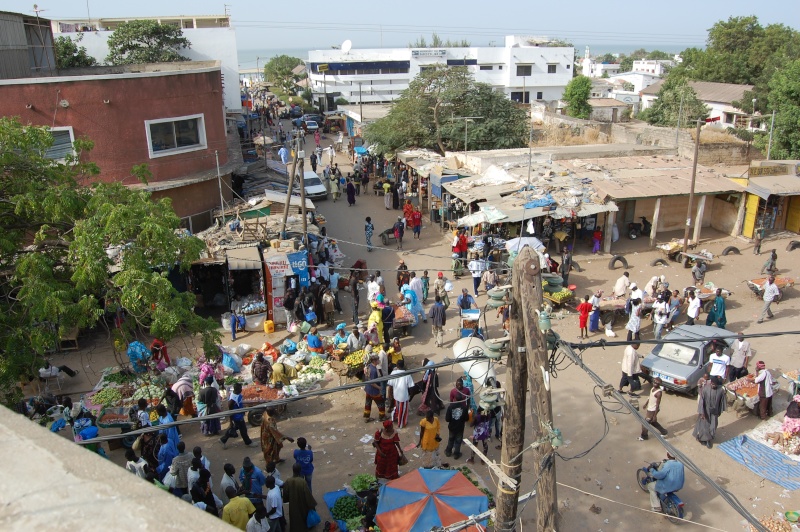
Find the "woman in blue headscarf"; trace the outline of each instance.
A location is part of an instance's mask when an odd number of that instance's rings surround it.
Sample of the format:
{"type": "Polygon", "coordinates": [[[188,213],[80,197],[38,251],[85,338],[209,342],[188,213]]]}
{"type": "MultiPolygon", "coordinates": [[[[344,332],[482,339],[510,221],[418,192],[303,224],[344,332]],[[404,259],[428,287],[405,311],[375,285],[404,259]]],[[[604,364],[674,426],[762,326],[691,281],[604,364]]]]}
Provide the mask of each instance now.
{"type": "Polygon", "coordinates": [[[347,342],[348,334],[345,329],[346,329],[346,323],[340,323],[336,328],[336,333],[333,339],[334,346],[338,346],[339,344],[347,342]]]}
{"type": "Polygon", "coordinates": [[[408,284],[404,284],[401,288],[401,293],[404,299],[404,303],[406,307],[412,315],[414,320],[412,327],[416,326],[419,322],[418,315],[422,315],[424,321],[427,321],[424,310],[421,305],[417,296],[413,289],[412,290],[408,284]]]}

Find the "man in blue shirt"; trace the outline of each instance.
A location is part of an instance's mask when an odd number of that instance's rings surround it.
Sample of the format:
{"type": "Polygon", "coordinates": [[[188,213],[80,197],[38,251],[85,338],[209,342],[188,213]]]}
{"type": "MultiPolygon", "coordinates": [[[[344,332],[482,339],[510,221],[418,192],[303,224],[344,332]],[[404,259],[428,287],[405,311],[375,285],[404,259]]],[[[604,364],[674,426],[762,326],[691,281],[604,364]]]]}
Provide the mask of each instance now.
{"type": "Polygon", "coordinates": [[[469,309],[473,307],[478,309],[475,299],[469,294],[467,289],[462,289],[462,293],[457,299],[457,305],[459,309],[465,310],[469,309]]]}
{"type": "Polygon", "coordinates": [[[676,492],[683,488],[684,484],[684,465],[676,460],[671,454],[667,453],[667,458],[657,470],[651,470],[651,475],[654,480],[647,485],[650,496],[650,500],[653,511],[658,512],[662,512],[659,494],[676,492]]]}
{"type": "MultiPolygon", "coordinates": [[[[226,449],[228,439],[241,435],[242,439],[247,446],[251,446],[255,444],[250,438],[247,432],[247,426],[245,420],[245,414],[242,412],[231,414],[229,428],[220,440],[223,445],[223,449],[226,449]]],[[[233,387],[233,392],[230,397],[228,404],[228,410],[234,410],[243,408],[242,389],[242,383],[236,383],[233,387]]]]}
{"type": "MultiPolygon", "coordinates": [[[[254,465],[249,457],[245,457],[243,461],[243,465],[240,471],[240,480],[243,492],[248,495],[263,496],[263,488],[266,482],[266,479],[262,471],[254,465]]],[[[263,504],[263,497],[250,497],[251,502],[255,505],[259,505],[263,504]]]]}

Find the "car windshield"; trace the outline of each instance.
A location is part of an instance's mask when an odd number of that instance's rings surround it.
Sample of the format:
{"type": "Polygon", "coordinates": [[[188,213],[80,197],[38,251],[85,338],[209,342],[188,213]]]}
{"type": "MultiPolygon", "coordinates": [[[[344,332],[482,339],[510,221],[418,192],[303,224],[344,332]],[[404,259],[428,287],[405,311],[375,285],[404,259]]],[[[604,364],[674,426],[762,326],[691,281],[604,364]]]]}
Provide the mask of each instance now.
{"type": "Polygon", "coordinates": [[[306,123],[308,127],[318,127],[318,126],[317,122],[313,121],[307,121],[306,123]]]}
{"type": "Polygon", "coordinates": [[[317,177],[306,177],[308,178],[304,178],[304,180],[306,187],[311,186],[321,186],[322,184],[321,180],[317,177]]]}
{"type": "Polygon", "coordinates": [[[659,344],[653,349],[652,354],[664,359],[686,365],[697,365],[697,355],[698,351],[696,348],[676,343],[668,342],[669,343],[659,344]]]}

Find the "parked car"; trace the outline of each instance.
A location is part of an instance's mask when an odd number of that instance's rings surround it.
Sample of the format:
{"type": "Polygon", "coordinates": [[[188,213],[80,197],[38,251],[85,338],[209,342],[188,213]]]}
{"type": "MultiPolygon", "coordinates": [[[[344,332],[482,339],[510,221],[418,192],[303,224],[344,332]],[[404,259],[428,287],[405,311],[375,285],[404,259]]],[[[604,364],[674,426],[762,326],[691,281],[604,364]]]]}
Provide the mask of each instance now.
{"type": "Polygon", "coordinates": [[[309,121],[313,121],[320,125],[324,123],[324,119],[322,115],[316,114],[307,114],[303,115],[302,119],[307,122],[309,121]]]}
{"type": "Polygon", "coordinates": [[[312,121],[308,120],[310,121],[305,121],[306,129],[307,132],[312,134],[318,130],[319,129],[319,125],[316,121],[312,121]]]}
{"type": "Polygon", "coordinates": [[[297,105],[290,109],[289,114],[291,118],[302,118],[303,114],[303,109],[301,106],[297,105]]]}
{"type": "MultiPolygon", "coordinates": [[[[315,172],[308,170],[304,170],[305,197],[314,200],[320,200],[327,199],[328,191],[319,176],[315,172]]],[[[300,191],[299,187],[296,183],[293,188],[293,195],[298,196],[300,195],[300,191]]]]}
{"type": "Polygon", "coordinates": [[[657,344],[641,363],[642,372],[648,381],[660,376],[665,388],[687,394],[696,394],[698,380],[706,374],[710,356],[718,343],[722,341],[724,349],[729,349],[736,338],[736,333],[715,327],[702,325],[687,326],[681,325],[663,337],[664,343],[657,344]]]}

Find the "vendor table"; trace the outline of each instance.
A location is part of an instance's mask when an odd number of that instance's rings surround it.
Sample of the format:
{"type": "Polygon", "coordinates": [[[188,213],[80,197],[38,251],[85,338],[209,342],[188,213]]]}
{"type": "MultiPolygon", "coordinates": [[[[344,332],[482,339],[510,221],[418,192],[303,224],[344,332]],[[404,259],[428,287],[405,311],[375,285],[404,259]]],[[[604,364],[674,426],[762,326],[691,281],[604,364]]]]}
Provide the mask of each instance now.
{"type": "Polygon", "coordinates": [[[793,397],[799,393],[800,393],[800,370],[791,370],[793,371],[788,371],[782,374],[783,377],[788,380],[790,384],[789,393],[790,397],[793,397]]]}
{"type": "MultiPolygon", "coordinates": [[[[249,407],[254,406],[283,398],[283,394],[277,389],[267,385],[255,384],[250,384],[242,386],[242,402],[244,407],[249,407]]],[[[263,412],[259,411],[250,411],[247,415],[248,422],[253,426],[260,426],[263,416],[263,412]]],[[[265,408],[270,415],[279,415],[286,411],[286,404],[281,405],[265,408]]]]}

